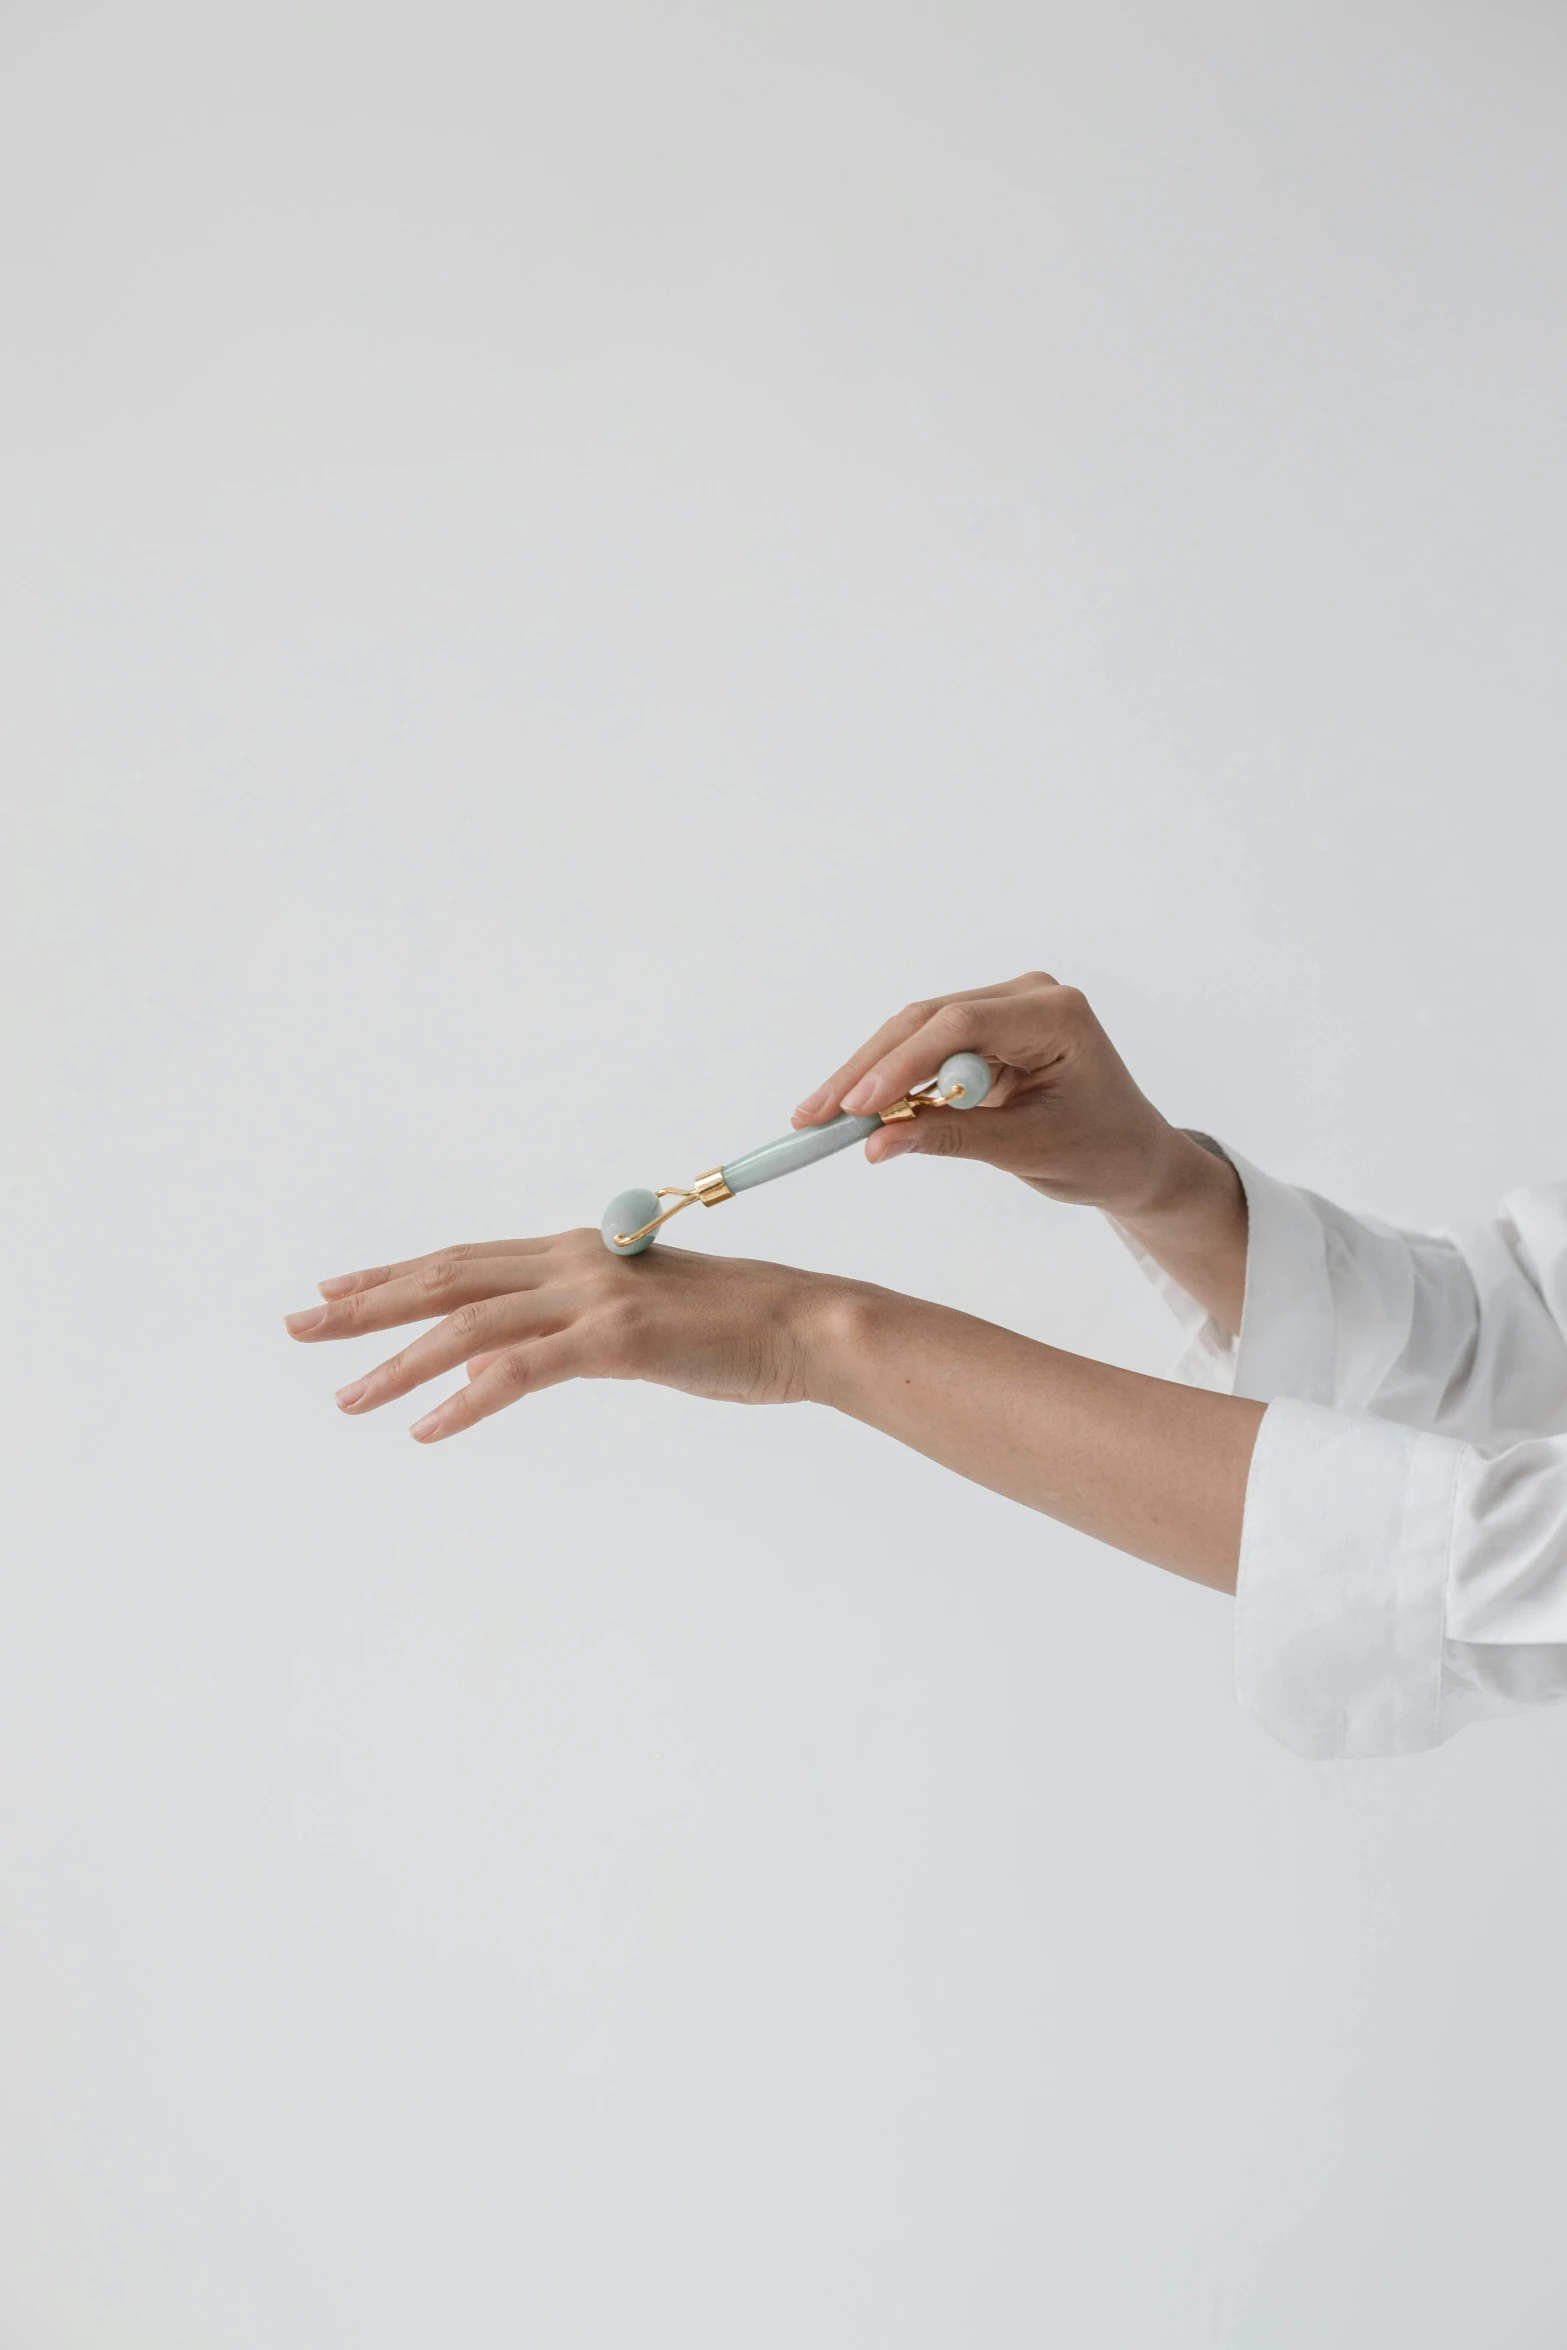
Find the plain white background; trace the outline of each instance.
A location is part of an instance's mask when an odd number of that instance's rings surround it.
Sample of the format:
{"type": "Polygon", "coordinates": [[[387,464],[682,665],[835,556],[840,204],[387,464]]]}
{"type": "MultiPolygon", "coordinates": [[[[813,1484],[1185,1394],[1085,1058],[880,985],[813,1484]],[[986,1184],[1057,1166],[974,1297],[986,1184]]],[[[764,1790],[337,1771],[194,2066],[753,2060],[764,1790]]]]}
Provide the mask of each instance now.
{"type": "MultiPolygon", "coordinates": [[[[0,1572],[0,2342],[5,2350],[338,2350],[341,2344],[877,2350],[1069,2343],[1084,2350],[1546,2350],[1567,2332],[1561,2269],[1565,1719],[1521,1719],[1399,1765],[1306,1766],[1234,1710],[1228,1603],[1097,1548],[810,1410],[748,1414],[627,1387],[557,1390],[437,1453],[333,1413],[329,1388],[367,1361],[291,1349],[280,1322],[324,1273],[449,1241],[589,1222],[624,1183],[672,1181],[780,1131],[797,1096],[907,996],[1047,965],[1086,987],[1153,1097],[1284,1175],[1409,1222],[1464,1218],[1567,1163],[1561,1080],[1567,496],[1567,26],[1550,5],[821,2],[61,7],[8,0],[0,17],[0,571],[5,819],[4,1557],[0,1572]]],[[[974,1169],[847,1160],[737,1203],[681,1240],[862,1273],[1156,1371],[1175,1337],[1107,1230],[974,1169]]]]}

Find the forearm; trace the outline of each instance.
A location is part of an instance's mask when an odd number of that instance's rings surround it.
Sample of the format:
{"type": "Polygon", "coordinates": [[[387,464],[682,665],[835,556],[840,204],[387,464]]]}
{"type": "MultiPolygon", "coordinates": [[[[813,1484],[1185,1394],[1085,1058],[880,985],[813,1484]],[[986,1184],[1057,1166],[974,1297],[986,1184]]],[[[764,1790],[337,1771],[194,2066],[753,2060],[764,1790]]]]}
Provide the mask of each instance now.
{"type": "Polygon", "coordinates": [[[1239,1335],[1245,1295],[1248,1239],[1247,1197],[1234,1165],[1178,1129],[1167,1128],[1148,1187],[1125,1205],[1107,1203],[1107,1211],[1152,1259],[1231,1334],[1239,1335]]]}
{"type": "Polygon", "coordinates": [[[1172,1385],[1071,1355],[946,1308],[861,1285],[834,1286],[813,1317],[805,1385],[811,1397],[879,1429],[967,1478],[1160,1566],[1220,1589],[1235,1589],[1247,1476],[1262,1406],[1172,1385]]]}

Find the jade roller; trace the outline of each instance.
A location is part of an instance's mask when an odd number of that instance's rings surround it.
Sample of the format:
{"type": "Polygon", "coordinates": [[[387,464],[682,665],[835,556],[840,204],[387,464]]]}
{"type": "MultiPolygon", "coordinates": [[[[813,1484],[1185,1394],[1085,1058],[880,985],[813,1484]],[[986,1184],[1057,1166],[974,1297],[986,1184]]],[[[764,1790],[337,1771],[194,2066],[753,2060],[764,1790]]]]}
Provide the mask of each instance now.
{"type": "Polygon", "coordinates": [[[885,1124],[913,1119],[923,1110],[967,1111],[983,1103],[992,1085],[991,1071],[982,1056],[962,1051],[944,1061],[936,1077],[878,1113],[864,1115],[844,1113],[824,1125],[797,1130],[696,1177],[689,1188],[629,1189],[617,1195],[604,1211],[600,1227],[605,1247],[622,1257],[641,1254],[652,1245],[662,1225],[690,1205],[715,1206],[743,1192],[831,1156],[859,1142],[885,1124]]]}

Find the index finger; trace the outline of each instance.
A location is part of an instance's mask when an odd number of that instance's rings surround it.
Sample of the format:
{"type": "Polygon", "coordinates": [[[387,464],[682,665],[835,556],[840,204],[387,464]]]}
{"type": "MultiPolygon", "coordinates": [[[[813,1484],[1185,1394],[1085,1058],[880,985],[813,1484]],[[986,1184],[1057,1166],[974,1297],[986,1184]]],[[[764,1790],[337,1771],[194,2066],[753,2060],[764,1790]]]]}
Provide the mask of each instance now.
{"type": "Polygon", "coordinates": [[[1059,1062],[1077,1030],[1082,999],[1074,990],[1050,982],[1033,991],[992,991],[947,998],[912,1035],[898,1041],[872,1062],[861,1079],[848,1089],[846,1105],[856,1114],[870,1114],[888,1106],[937,1073],[943,1061],[956,1052],[973,1051],[986,1058],[1039,1072],[1059,1062]]]}
{"type": "Polygon", "coordinates": [[[413,1271],[284,1318],[291,1337],[313,1343],[384,1330],[410,1321],[429,1320],[493,1297],[533,1289],[549,1281],[550,1270],[535,1251],[516,1258],[503,1258],[487,1251],[459,1261],[449,1254],[421,1260],[413,1271]]]}
{"type": "Polygon", "coordinates": [[[959,992],[911,1004],[888,1021],[847,1060],[824,1085],[801,1101],[793,1115],[796,1124],[817,1124],[837,1114],[848,1091],[891,1052],[916,1037],[945,1006],[990,999],[1000,991],[993,987],[959,992]]]}
{"type": "Polygon", "coordinates": [[[515,1239],[473,1244],[457,1244],[416,1258],[328,1277],[317,1284],[320,1294],[331,1301],[402,1278],[415,1276],[426,1266],[435,1262],[454,1263],[500,1256],[516,1256],[539,1252],[549,1244],[540,1239],[515,1239]]]}

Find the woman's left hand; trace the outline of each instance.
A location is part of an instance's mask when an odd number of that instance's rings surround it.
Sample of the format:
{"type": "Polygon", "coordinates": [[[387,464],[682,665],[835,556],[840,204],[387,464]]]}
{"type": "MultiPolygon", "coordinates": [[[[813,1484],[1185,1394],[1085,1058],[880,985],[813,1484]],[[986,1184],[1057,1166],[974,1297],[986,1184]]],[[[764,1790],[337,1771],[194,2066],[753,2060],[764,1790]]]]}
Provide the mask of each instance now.
{"type": "Polygon", "coordinates": [[[357,1417],[466,1362],[470,1380],[411,1427],[419,1442],[437,1442],[535,1391],[574,1378],[640,1378],[713,1399],[758,1403],[816,1400],[860,1420],[978,1483],[1164,1566],[1233,1591],[1250,1454],[1263,1408],[1086,1361],[927,1301],[792,1268],[659,1246],[633,1261],[609,1255],[597,1230],[473,1245],[321,1282],[324,1305],[287,1317],[291,1334],[307,1342],[356,1336],[440,1317],[435,1327],[337,1394],[340,1408],[357,1417]]]}
{"type": "Polygon", "coordinates": [[[469,1383],[411,1426],[411,1435],[426,1444],[450,1436],[535,1391],[574,1378],[644,1379],[716,1400],[779,1404],[807,1398],[813,1351],[831,1297],[854,1285],[774,1264],[718,1257],[662,1246],[633,1261],[611,1257],[595,1229],[542,1238],[468,1244],[400,1263],[330,1278],[319,1285],[325,1304],[287,1316],[289,1334],[307,1343],[356,1337],[440,1316],[433,1328],[336,1393],[340,1409],[357,1416],[410,1393],[426,1381],[466,1363],[469,1383]]]}

